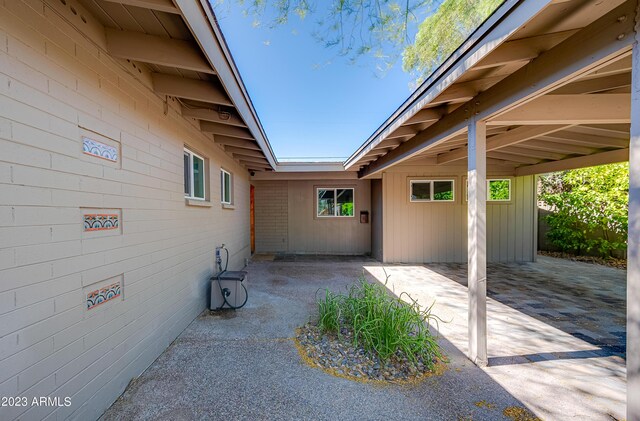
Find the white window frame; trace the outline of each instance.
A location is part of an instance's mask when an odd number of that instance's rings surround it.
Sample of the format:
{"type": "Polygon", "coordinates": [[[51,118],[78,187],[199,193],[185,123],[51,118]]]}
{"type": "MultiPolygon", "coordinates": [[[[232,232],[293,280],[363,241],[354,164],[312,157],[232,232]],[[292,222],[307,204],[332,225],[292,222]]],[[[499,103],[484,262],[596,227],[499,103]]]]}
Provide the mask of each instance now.
{"type": "Polygon", "coordinates": [[[190,190],[189,194],[185,193],[185,198],[189,199],[206,201],[206,166],[207,160],[203,157],[189,149],[185,146],[184,151],[185,154],[189,155],[189,167],[190,183],[189,188],[190,190]],[[193,158],[194,156],[202,160],[203,164],[203,172],[202,176],[203,188],[203,197],[194,196],[194,181],[195,179],[193,169],[193,158]]]}
{"type": "MultiPolygon", "coordinates": [[[[486,188],[486,199],[487,203],[511,203],[513,198],[512,195],[512,187],[513,185],[512,178],[487,178],[486,183],[487,181],[486,188]],[[489,181],[509,181],[509,200],[501,199],[490,199],[489,181]]],[[[464,187],[464,194],[465,202],[468,202],[468,178],[465,178],[464,187]]]]}
{"type": "Polygon", "coordinates": [[[409,198],[410,202],[415,203],[450,203],[455,202],[456,198],[455,189],[455,179],[411,179],[409,186],[409,198]],[[448,200],[434,200],[434,182],[452,182],[452,199],[448,200]],[[413,184],[425,184],[430,183],[430,199],[413,199],[412,190],[413,184]]]}
{"type": "Polygon", "coordinates": [[[511,202],[512,196],[512,180],[509,178],[488,178],[487,181],[486,191],[487,193],[487,202],[501,202],[505,203],[507,202],[511,202]],[[508,181],[509,189],[509,198],[507,199],[491,199],[490,196],[490,182],[492,181],[508,181]]]}
{"type": "Polygon", "coordinates": [[[232,173],[222,168],[220,173],[221,181],[221,196],[220,200],[222,204],[227,205],[231,205],[233,202],[233,177],[232,173]],[[224,179],[225,175],[229,175],[229,188],[230,186],[229,195],[229,200],[225,201],[226,192],[225,185],[225,181],[224,179]]]}
{"type": "Polygon", "coordinates": [[[321,218],[354,218],[356,213],[355,200],[355,187],[343,187],[339,186],[337,187],[316,187],[315,201],[316,203],[316,217],[321,218]],[[351,190],[353,199],[353,215],[337,215],[337,190],[351,190]],[[319,215],[319,190],[334,190],[334,215],[319,215]]]}

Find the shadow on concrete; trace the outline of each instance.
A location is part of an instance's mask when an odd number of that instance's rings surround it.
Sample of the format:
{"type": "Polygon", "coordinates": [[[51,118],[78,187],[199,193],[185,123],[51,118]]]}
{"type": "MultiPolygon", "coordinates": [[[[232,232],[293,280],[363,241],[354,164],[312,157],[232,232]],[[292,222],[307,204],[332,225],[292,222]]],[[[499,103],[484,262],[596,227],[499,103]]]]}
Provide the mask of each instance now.
{"type": "Polygon", "coordinates": [[[447,420],[465,419],[482,420],[506,419],[501,411],[515,407],[525,411],[525,405],[486,373],[471,363],[448,339],[440,335],[440,343],[449,358],[448,369],[441,375],[428,378],[420,384],[408,386],[390,385],[384,387],[335,377],[304,363],[292,341],[296,328],[313,318],[316,313],[315,294],[320,287],[342,292],[362,274],[365,261],[327,261],[320,259],[309,261],[281,261],[252,263],[249,267],[249,302],[232,317],[207,311],[203,312],[149,368],[127,388],[123,395],[103,416],[103,420],[148,419],[232,419],[397,420],[414,419],[447,420]]]}

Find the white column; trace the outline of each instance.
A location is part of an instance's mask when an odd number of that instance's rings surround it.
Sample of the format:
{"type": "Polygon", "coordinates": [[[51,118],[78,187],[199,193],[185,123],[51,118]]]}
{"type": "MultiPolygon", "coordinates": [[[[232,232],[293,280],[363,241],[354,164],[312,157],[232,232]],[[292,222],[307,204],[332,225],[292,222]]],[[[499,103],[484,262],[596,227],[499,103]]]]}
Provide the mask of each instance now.
{"type": "Polygon", "coordinates": [[[472,118],[468,128],[468,269],[469,315],[468,319],[469,339],[469,357],[476,364],[480,366],[486,366],[488,361],[487,356],[486,276],[486,124],[472,118]]]}
{"type": "Polygon", "coordinates": [[[632,85],[631,108],[630,149],[629,159],[630,167],[629,214],[627,278],[627,415],[627,421],[640,421],[640,45],[640,2],[639,0],[636,13],[635,39],[632,56],[632,85]]]}

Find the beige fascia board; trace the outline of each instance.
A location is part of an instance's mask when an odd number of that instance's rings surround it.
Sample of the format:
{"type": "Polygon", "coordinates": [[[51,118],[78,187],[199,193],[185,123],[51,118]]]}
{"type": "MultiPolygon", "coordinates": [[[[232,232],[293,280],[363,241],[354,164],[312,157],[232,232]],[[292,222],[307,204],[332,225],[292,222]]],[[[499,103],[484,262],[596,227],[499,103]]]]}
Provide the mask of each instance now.
{"type": "Polygon", "coordinates": [[[228,95],[240,115],[247,125],[272,168],[276,169],[277,161],[273,152],[238,71],[222,34],[218,26],[210,4],[207,0],[196,1],[192,0],[174,0],[192,34],[219,77],[228,95]]]}
{"type": "Polygon", "coordinates": [[[358,178],[357,172],[353,171],[346,171],[330,171],[308,172],[280,172],[282,171],[256,173],[255,175],[250,178],[253,180],[329,180],[357,180],[358,178]]]}
{"type": "Polygon", "coordinates": [[[308,172],[334,172],[338,173],[343,172],[347,172],[344,168],[342,162],[279,162],[276,168],[276,171],[281,172],[297,172],[301,173],[308,172]]]}
{"type": "Polygon", "coordinates": [[[386,135],[392,132],[402,125],[424,108],[468,70],[487,56],[506,41],[509,37],[541,11],[554,1],[527,0],[520,2],[513,0],[507,0],[443,63],[421,86],[418,90],[407,99],[360,148],[345,161],[344,165],[347,170],[352,167],[367,153],[386,138],[386,135]],[[489,34],[493,35],[490,43],[484,42],[489,34]]]}

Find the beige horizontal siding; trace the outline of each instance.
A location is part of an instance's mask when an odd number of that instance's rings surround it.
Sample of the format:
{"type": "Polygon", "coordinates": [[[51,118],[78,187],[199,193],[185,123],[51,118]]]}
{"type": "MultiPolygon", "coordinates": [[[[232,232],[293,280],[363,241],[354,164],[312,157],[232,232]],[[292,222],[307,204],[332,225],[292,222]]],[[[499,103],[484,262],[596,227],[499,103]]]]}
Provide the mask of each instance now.
{"type": "MultiPolygon", "coordinates": [[[[383,174],[383,253],[385,262],[421,263],[438,262],[467,262],[467,209],[463,186],[466,181],[466,168],[447,166],[413,166],[407,165],[397,167],[383,174]],[[409,201],[409,182],[411,178],[436,179],[454,179],[455,201],[450,203],[413,203],[409,201]]],[[[488,262],[498,262],[531,261],[535,258],[534,243],[534,219],[535,193],[533,176],[512,178],[512,200],[506,203],[498,202],[487,202],[487,246],[488,262]]],[[[488,177],[503,177],[500,173],[489,173],[488,177]]]]}
{"type": "Polygon", "coordinates": [[[149,72],[140,72],[125,61],[112,59],[104,53],[101,26],[85,13],[86,24],[70,12],[69,3],[82,12],[75,0],[48,2],[14,0],[0,3],[0,396],[70,396],[72,407],[2,408],[1,419],[39,419],[49,415],[59,418],[95,419],[114,401],[131,379],[141,373],[206,305],[207,278],[212,274],[214,246],[224,242],[232,253],[231,268],[240,268],[249,254],[249,175],[190,122],[178,116],[178,105],[170,99],[168,116],[163,113],[163,99],[152,93],[149,72]],[[209,159],[211,207],[186,206],[183,195],[182,150],[186,143],[209,159]],[[82,228],[82,208],[121,209],[121,233],[85,236],[82,228]],[[120,143],[120,161],[116,164],[87,156],[80,151],[83,127],[120,143]],[[124,281],[123,300],[110,302],[87,312],[84,289],[122,273],[124,281]],[[219,171],[222,165],[234,173],[234,209],[221,209],[219,171]],[[93,38],[87,39],[64,19],[70,20],[93,38]]]}

